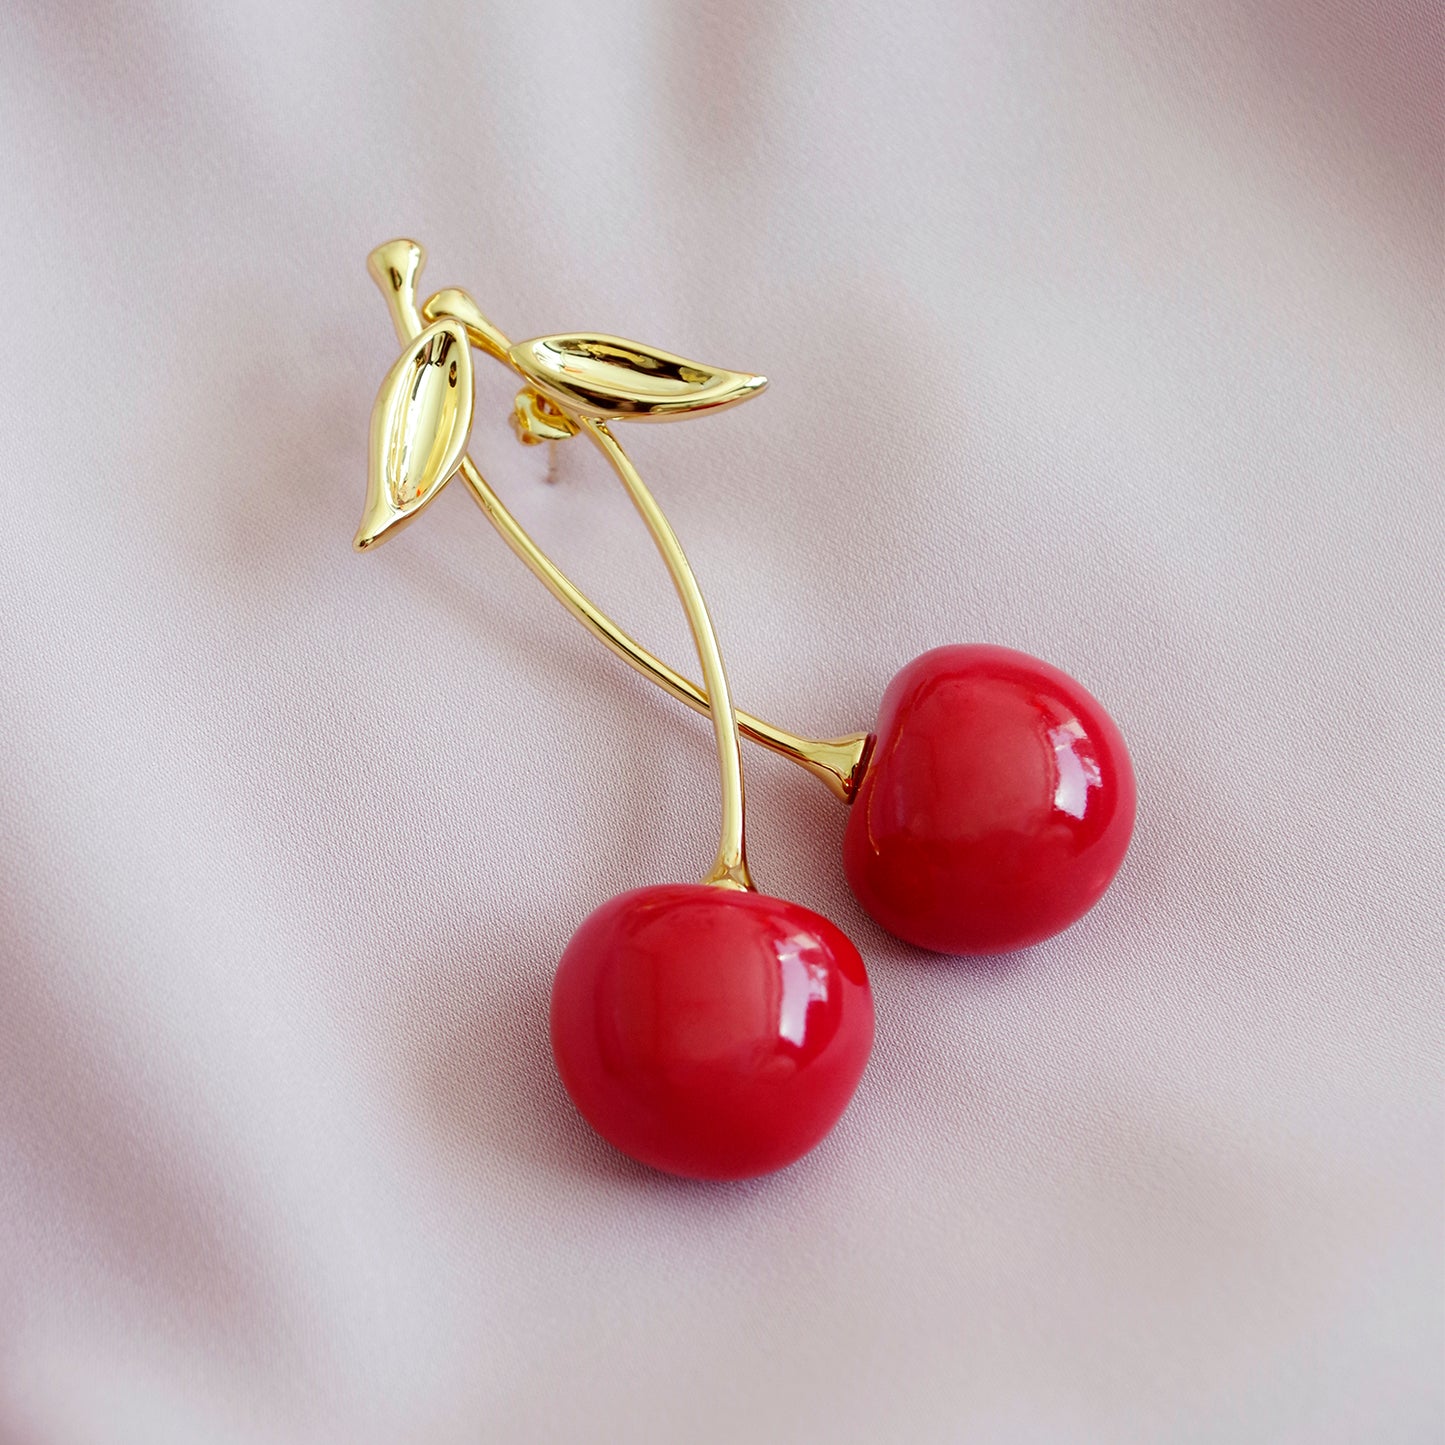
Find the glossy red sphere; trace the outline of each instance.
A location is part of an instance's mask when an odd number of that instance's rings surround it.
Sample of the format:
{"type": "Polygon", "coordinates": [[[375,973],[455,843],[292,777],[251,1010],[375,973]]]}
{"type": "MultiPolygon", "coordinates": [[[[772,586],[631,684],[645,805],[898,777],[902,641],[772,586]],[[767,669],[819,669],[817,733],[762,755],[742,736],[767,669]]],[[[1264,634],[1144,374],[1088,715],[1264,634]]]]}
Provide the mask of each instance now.
{"type": "Polygon", "coordinates": [[[943,646],[914,660],[895,676],[883,699],[873,753],[849,816],[844,843],[845,874],[861,903],[882,926],[912,944],[945,953],[974,954],[1011,950],[1038,942],[1071,925],[1097,902],[1123,861],[1135,815],[1135,778],[1122,736],[1102,706],[1066,673],[1027,655],[993,645],[943,646]]]}
{"type": "Polygon", "coordinates": [[[554,983],[551,1008],[551,1040],[561,1080],[581,1113],[604,1138],[636,1160],[673,1174],[710,1179],[747,1178],[789,1165],[817,1144],[840,1118],[864,1071],[874,1035],[871,993],[861,957],[843,933],[820,915],[780,899],[700,885],[665,885],[634,890],[610,901],[588,917],[564,951],[554,983]]]}

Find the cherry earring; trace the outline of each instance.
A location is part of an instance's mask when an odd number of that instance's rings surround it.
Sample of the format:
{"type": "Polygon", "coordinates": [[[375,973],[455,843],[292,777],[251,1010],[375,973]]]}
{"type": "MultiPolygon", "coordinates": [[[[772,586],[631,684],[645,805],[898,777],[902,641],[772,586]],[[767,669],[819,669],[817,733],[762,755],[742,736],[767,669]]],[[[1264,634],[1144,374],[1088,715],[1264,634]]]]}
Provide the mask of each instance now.
{"type": "MultiPolygon", "coordinates": [[[[860,902],[882,926],[910,943],[944,953],[973,954],[1011,950],[1038,942],[1075,923],[1099,900],[1118,870],[1130,841],[1135,813],[1135,784],[1127,747],[1107,711],[1078,682],[1043,661],[1004,648],[978,645],[935,648],[901,669],[885,693],[875,729],[835,739],[804,738],[738,710],[742,733],[809,771],[851,808],[843,843],[845,873],[860,902]]],[[[583,429],[616,466],[607,429],[587,423],[612,417],[653,420],[700,407],[734,404],[761,390],[761,379],[713,372],[705,384],[677,368],[690,365],[609,337],[587,352],[588,338],[556,338],[513,348],[463,291],[444,290],[423,307],[426,320],[450,319],[464,327],[471,342],[515,368],[527,384],[517,398],[514,423],[523,442],[560,441],[583,429]]],[[[651,654],[590,601],[533,542],[474,466],[464,459],[460,473],[485,515],[513,551],[577,618],[621,658],[677,699],[706,714],[709,693],[651,654]]],[[[416,247],[398,241],[373,253],[372,266],[379,283],[394,296],[416,247]]]]}
{"type": "Polygon", "coordinates": [[[742,765],[738,728],[716,637],[698,584],[668,523],[605,420],[678,416],[731,404],[763,387],[763,378],[709,368],[613,338],[570,334],[509,346],[462,292],[441,293],[462,316],[438,314],[424,321],[414,295],[424,252],[410,241],[380,246],[368,260],[405,349],[384,382],[373,409],[367,499],[355,546],[364,551],[412,520],[458,470],[479,499],[493,495],[464,453],[473,410],[470,342],[506,362],[531,382],[550,379],[550,399],[525,391],[515,412],[522,435],[541,441],[587,431],[608,457],[661,553],[689,621],[711,706],[722,791],[720,837],[714,864],[701,883],[642,887],[605,903],[584,921],[562,955],[552,992],[551,1039],[558,1070],[573,1101],[598,1134],[637,1160],[668,1172],[700,1178],[740,1178],[784,1167],[815,1146],[837,1122],[861,1079],[873,1041],[873,1008],[865,968],[854,946],[832,923],[798,905],[755,892],[746,860],[742,765]]]}

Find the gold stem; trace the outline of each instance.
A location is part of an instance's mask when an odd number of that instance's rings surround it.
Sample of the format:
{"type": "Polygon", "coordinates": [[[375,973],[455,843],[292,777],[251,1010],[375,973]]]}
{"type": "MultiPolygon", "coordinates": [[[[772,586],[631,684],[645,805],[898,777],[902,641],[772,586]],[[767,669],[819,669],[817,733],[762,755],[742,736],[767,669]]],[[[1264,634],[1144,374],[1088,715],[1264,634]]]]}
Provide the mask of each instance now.
{"type": "Polygon", "coordinates": [[[740,741],[728,683],[715,632],[704,599],[686,557],[671,526],[631,462],[603,421],[581,416],[575,419],[592,436],[613,466],[646,525],[668,569],[685,612],[701,664],[714,727],[722,797],[720,835],[716,860],[703,882],[743,890],[752,889],[745,849],[745,807],[740,741]]]}
{"type": "MultiPolygon", "coordinates": [[[[739,734],[717,639],[701,590],[672,527],[631,462],[602,421],[578,418],[614,467],[663,558],[683,606],[702,667],[714,727],[722,795],[718,850],[704,883],[748,892],[753,888],[746,859],[744,795],[739,734]]],[[[401,239],[377,248],[368,259],[368,268],[386,299],[398,337],[405,344],[419,335],[425,323],[416,305],[416,282],[426,255],[419,244],[401,239]]],[[[580,605],[595,614],[596,610],[529,541],[467,457],[460,469],[484,511],[512,542],[511,532],[526,544],[525,561],[533,551],[549,575],[537,573],[576,612],[580,605]],[[575,594],[576,606],[567,594],[575,594]]],[[[480,346],[505,360],[507,341],[472,305],[465,305],[469,333],[480,333],[480,346]]]]}
{"type": "Polygon", "coordinates": [[[406,239],[398,239],[379,246],[370,253],[367,262],[368,271],[382,293],[399,340],[405,346],[418,337],[425,326],[416,302],[416,284],[425,261],[425,250],[419,243],[406,239]]]}
{"type": "MultiPolygon", "coordinates": [[[[530,538],[468,457],[459,471],[474,501],[507,545],[563,606],[612,652],[673,697],[705,716],[711,711],[707,693],[652,654],[592,603],[530,538]]],[[[850,802],[863,773],[869,734],[857,734],[842,738],[821,740],[800,737],[738,709],[735,714],[739,729],[752,740],[785,757],[820,779],[841,800],[850,802]]]]}
{"type": "MultiPolygon", "coordinates": [[[[461,474],[474,500],[507,545],[563,606],[616,655],[676,699],[705,716],[711,712],[707,693],[643,647],[577,588],[520,525],[469,457],[462,462],[461,474]]],[[[416,302],[416,284],[426,255],[421,245],[409,240],[396,240],[375,249],[368,259],[368,268],[386,300],[393,324],[403,344],[415,339],[426,323],[446,313],[463,322],[474,345],[509,365],[507,338],[478,311],[464,291],[446,290],[436,293],[420,311],[416,302]]],[[[871,738],[866,731],[830,740],[801,737],[738,709],[735,715],[738,728],[750,739],[787,758],[823,782],[841,800],[851,803],[866,766],[871,738]]]]}

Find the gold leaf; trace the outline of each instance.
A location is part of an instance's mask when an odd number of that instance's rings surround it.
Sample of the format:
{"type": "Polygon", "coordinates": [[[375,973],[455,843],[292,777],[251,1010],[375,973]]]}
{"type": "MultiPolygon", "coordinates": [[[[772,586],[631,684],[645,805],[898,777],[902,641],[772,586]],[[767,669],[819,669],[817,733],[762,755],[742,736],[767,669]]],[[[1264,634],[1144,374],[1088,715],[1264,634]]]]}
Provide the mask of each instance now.
{"type": "Polygon", "coordinates": [[[538,391],[565,410],[580,415],[615,420],[666,420],[734,405],[761,391],[767,382],[764,377],[704,366],[671,354],[615,337],[581,334],[542,337],[511,346],[509,358],[538,391]]]}
{"type": "Polygon", "coordinates": [[[466,448],[473,413],[473,378],[471,358],[465,328],[456,321],[446,317],[425,329],[392,367],[378,393],[371,416],[368,484],[363,519],[353,544],[361,551],[388,537],[417,514],[459,468],[466,448]]]}

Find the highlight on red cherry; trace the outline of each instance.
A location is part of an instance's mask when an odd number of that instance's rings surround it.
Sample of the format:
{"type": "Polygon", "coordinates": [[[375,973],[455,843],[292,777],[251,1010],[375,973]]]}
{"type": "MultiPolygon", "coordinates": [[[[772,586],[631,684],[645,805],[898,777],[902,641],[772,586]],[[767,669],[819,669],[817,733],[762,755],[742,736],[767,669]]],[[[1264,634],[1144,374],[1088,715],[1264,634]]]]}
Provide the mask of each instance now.
{"type": "Polygon", "coordinates": [[[769,896],[696,884],[644,887],[612,899],[587,917],[563,954],[553,985],[550,1020],[552,1045],[562,1083],[585,1119],[604,1139],[643,1164],[678,1175],[719,1181],[759,1175],[790,1165],[818,1144],[838,1122],[859,1084],[871,1050],[875,1020],[867,974],[856,948],[834,924],[800,905],[769,896]]]}
{"type": "Polygon", "coordinates": [[[918,947],[950,954],[992,954],[1035,944],[1074,924],[1097,902],[1117,873],[1129,844],[1136,811],[1135,780],[1127,748],[1108,712],[1086,689],[1062,671],[1021,652],[987,644],[935,648],[906,665],[893,679],[881,704],[875,744],[845,826],[844,861],[847,879],[864,908],[882,927],[918,947]]]}

